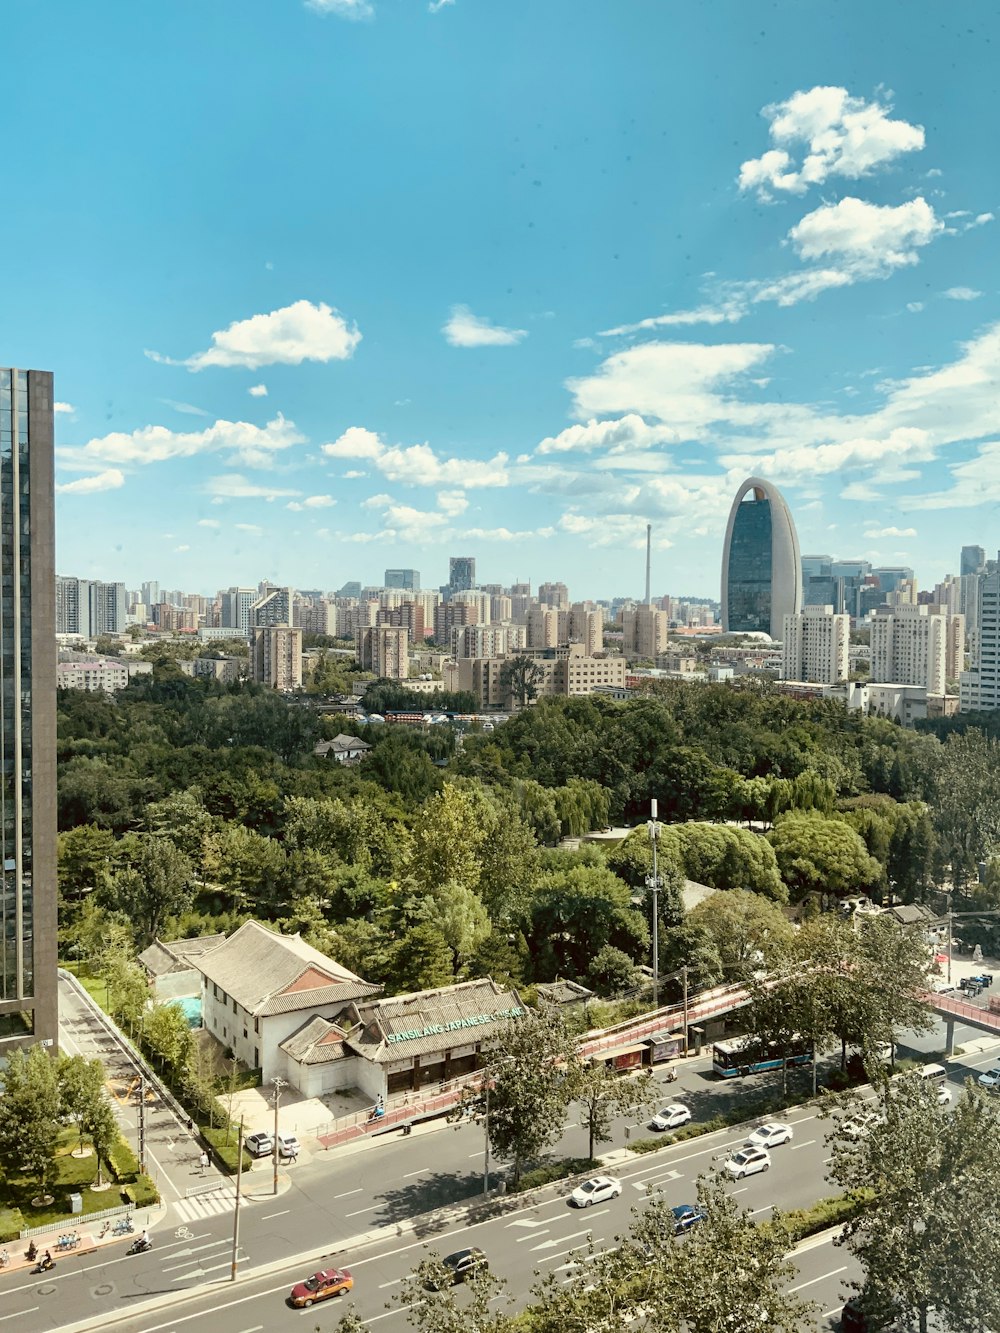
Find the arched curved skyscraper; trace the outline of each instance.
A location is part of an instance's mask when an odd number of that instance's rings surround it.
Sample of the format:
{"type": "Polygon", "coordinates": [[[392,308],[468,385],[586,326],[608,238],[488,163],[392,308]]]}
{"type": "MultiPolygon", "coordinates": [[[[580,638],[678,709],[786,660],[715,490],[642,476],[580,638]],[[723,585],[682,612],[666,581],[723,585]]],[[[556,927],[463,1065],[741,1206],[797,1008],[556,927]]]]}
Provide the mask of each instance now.
{"type": "Polygon", "coordinates": [[[740,486],[731,508],[726,530],[722,566],[721,605],[723,629],[728,632],[763,632],[778,640],[783,637],[783,616],[801,611],[802,591],[801,561],[797,534],[791,514],[780,492],[770,482],[751,476],[740,486]]]}

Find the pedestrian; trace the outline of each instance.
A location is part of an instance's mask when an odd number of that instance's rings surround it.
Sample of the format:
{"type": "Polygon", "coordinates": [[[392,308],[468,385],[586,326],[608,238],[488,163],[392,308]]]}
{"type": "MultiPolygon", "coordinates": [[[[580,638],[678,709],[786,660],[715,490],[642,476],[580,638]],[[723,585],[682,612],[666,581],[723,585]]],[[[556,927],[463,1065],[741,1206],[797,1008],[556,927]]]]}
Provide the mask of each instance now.
{"type": "Polygon", "coordinates": [[[210,1163],[208,1154],[203,1150],[200,1155],[200,1161],[201,1173],[204,1174],[210,1163]]]}

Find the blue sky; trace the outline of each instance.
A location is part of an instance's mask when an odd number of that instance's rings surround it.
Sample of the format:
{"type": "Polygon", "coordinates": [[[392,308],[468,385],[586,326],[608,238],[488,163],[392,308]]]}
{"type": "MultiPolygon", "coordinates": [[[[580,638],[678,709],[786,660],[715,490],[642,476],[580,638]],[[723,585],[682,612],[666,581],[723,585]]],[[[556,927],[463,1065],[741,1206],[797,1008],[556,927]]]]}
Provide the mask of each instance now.
{"type": "Polygon", "coordinates": [[[3,117],[8,200],[1,212],[0,362],[56,372],[59,572],[203,590],[267,578],[311,588],[380,581],[385,567],[417,566],[427,587],[445,581],[449,554],[475,554],[482,582],[565,580],[576,598],[642,592],[646,521],[654,523],[654,591],[718,596],[722,539],[730,500],[743,477],[758,472],[784,489],[804,550],[913,566],[924,587],[956,568],[962,543],[1000,546],[1000,339],[995,11],[901,3],[670,3],[654,0],[107,0],[5,0],[3,117]]]}

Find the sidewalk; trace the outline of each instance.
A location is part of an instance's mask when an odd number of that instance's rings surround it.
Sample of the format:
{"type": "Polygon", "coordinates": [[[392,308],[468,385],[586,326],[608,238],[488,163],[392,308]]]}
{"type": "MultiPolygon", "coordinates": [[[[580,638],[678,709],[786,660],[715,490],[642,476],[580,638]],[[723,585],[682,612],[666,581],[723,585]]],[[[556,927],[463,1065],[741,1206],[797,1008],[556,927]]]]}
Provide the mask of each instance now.
{"type": "Polygon", "coordinates": [[[153,1207],[135,1210],[129,1215],[132,1227],[132,1231],[114,1234],[114,1226],[120,1219],[116,1217],[109,1218],[106,1231],[104,1220],[100,1225],[60,1226],[26,1240],[18,1239],[3,1247],[9,1255],[9,1263],[0,1268],[0,1277],[9,1273],[29,1271],[36,1266],[39,1258],[49,1249],[56,1267],[74,1257],[87,1256],[113,1245],[130,1245],[145,1228],[155,1242],[155,1228],[165,1220],[168,1208],[162,1203],[153,1207]],[[71,1247],[59,1248],[59,1238],[68,1235],[78,1236],[78,1243],[71,1247]],[[33,1240],[37,1252],[34,1260],[27,1259],[27,1248],[33,1240]]]}

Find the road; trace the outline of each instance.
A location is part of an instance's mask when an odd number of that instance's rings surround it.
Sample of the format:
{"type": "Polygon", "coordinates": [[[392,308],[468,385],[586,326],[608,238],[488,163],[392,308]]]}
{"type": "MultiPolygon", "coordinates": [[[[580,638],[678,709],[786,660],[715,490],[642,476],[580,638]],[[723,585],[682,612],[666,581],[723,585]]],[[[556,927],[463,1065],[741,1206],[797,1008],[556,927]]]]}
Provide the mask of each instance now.
{"type": "MultiPolygon", "coordinates": [[[[183,1197],[193,1166],[183,1133],[164,1110],[152,1143],[171,1186],[164,1220],[156,1224],[154,1254],[127,1259],[122,1244],[104,1252],[61,1258],[57,1271],[42,1281],[22,1273],[0,1274],[0,1333],[7,1319],[22,1333],[40,1333],[92,1315],[134,1333],[204,1326],[207,1333],[238,1333],[287,1325],[295,1316],[281,1302],[293,1282],[335,1259],[357,1270],[358,1286],[350,1298],[369,1325],[394,1333],[407,1327],[404,1317],[383,1307],[431,1240],[444,1251],[472,1242],[484,1246],[494,1268],[524,1300],[536,1272],[562,1266],[592,1231],[596,1244],[606,1245],[627,1226],[630,1206],[642,1206],[647,1184],[662,1190],[671,1205],[693,1199],[695,1178],[742,1141],[743,1135],[727,1130],[645,1156],[628,1155],[611,1171],[624,1181],[623,1197],[582,1214],[566,1206],[564,1185],[517,1214],[469,1225],[460,1219],[446,1236],[436,1235],[421,1213],[481,1193],[483,1132],[479,1125],[429,1126],[408,1137],[394,1135],[359,1152],[308,1153],[284,1170],[279,1195],[273,1196],[269,1163],[259,1165],[245,1178],[249,1203],[241,1212],[241,1282],[229,1286],[232,1209],[232,1187],[201,1199],[183,1197]],[[182,1293],[207,1283],[211,1287],[181,1307],[119,1322],[124,1311],[156,1295],[182,1293]],[[372,1243],[359,1241],[364,1232],[382,1232],[372,1243]]],[[[741,1203],[757,1216],[766,1216],[772,1207],[803,1207],[830,1190],[824,1181],[824,1125],[808,1107],[787,1116],[796,1127],[795,1143],[775,1150],[773,1170],[733,1186],[741,1203]]],[[[662,1101],[684,1100],[701,1120],[764,1086],[762,1079],[723,1085],[702,1060],[688,1062],[679,1081],[663,1089],[662,1101]]],[[[810,1249],[803,1254],[803,1280],[823,1313],[838,1308],[850,1258],[842,1251],[819,1254],[810,1249]]],[[[648,1130],[634,1120],[615,1123],[612,1143],[598,1149],[606,1157],[648,1130]]],[[[972,1055],[951,1071],[953,1083],[994,1063],[994,1052],[972,1055]]],[[[555,1151],[581,1156],[586,1151],[586,1131],[575,1125],[555,1151]]],[[[924,1052],[942,1048],[940,1031],[912,1044],[924,1052]]],[[[338,1311],[320,1306],[322,1329],[334,1327],[338,1311]]]]}

